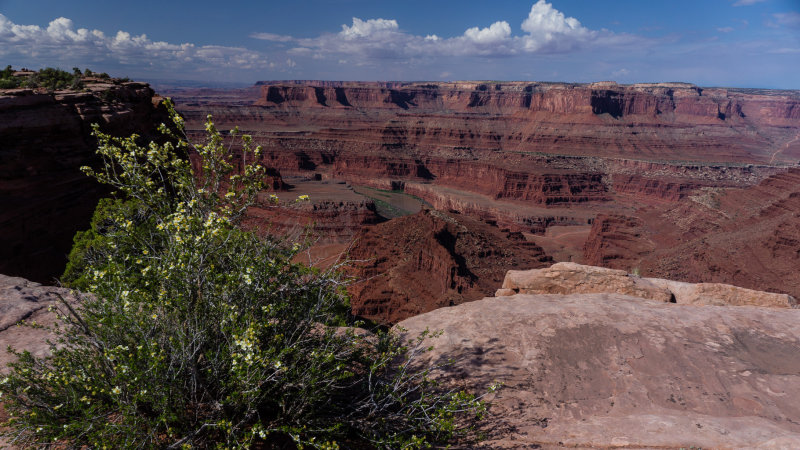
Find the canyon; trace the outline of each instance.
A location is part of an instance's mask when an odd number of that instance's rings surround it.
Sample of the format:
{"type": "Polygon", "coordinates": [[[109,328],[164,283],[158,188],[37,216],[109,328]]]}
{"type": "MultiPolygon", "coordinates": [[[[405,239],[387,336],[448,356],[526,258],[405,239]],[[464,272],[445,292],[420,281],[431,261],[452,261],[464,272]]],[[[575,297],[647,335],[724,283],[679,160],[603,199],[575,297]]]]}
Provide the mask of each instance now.
{"type": "MultiPolygon", "coordinates": [[[[17,326],[27,320],[50,326],[56,320],[46,307],[60,297],[79,302],[67,289],[49,286],[62,271],[74,232],[86,228],[97,199],[109,194],[77,170],[81,165],[96,165],[90,123],[114,135],[140,134],[147,140],[165,118],[160,95],[172,97],[186,121],[188,139],[200,144],[209,113],[221,131],[237,126],[261,147],[266,187],[244,217],[243,226],[260,234],[277,234],[306,244],[295,260],[322,268],[341,267],[348,278],[351,314],[371,325],[394,328],[411,342],[426,330],[438,330],[419,364],[430,364],[440,382],[479,393],[498,381],[505,386],[486,398],[492,402],[484,428],[487,448],[592,447],[797,447],[800,442],[797,372],[800,239],[800,91],[706,88],[683,83],[620,85],[615,83],[455,82],[444,83],[271,81],[242,89],[171,88],[156,94],[147,84],[116,80],[90,83],[83,92],[0,91],[0,274],[0,326],[0,343],[46,356],[48,330],[17,326]]],[[[0,371],[14,358],[2,355],[0,371]]]]}
{"type": "Polygon", "coordinates": [[[424,210],[416,214],[395,219],[364,229],[357,235],[348,255],[352,263],[348,273],[355,279],[349,289],[353,314],[379,323],[390,324],[440,307],[451,306],[482,298],[499,284],[507,270],[543,267],[553,262],[540,247],[531,242],[526,242],[520,232],[502,232],[496,227],[467,216],[432,210],[424,210]]]}
{"type": "MultiPolygon", "coordinates": [[[[348,259],[363,261],[352,273],[370,279],[374,286],[353,286],[354,310],[386,325],[430,309],[491,295],[500,272],[563,261],[592,264],[689,282],[720,282],[799,296],[800,282],[795,272],[800,238],[797,164],[800,159],[800,92],[700,87],[684,83],[621,85],[610,82],[586,84],[519,82],[450,82],[444,83],[269,81],[244,89],[168,89],[159,94],[172,97],[186,121],[188,138],[201,142],[209,113],[220,130],[237,126],[263,148],[262,164],[268,168],[267,189],[247,215],[245,226],[258,232],[308,239],[311,244],[306,262],[316,264],[348,259]],[[524,243],[532,251],[514,261],[500,262],[493,274],[478,275],[463,261],[501,254],[524,243]],[[434,267],[429,284],[440,288],[404,294],[394,288],[434,267]],[[419,208],[450,217],[451,236],[470,236],[475,246],[443,244],[441,219],[419,208]],[[386,305],[403,296],[416,298],[402,313],[386,305]],[[410,265],[412,241],[426,249],[425,257],[410,265]],[[267,195],[278,194],[282,201],[273,205],[267,195]],[[310,202],[294,202],[298,195],[309,195],[310,202]],[[401,231],[418,230],[413,239],[401,231]]],[[[60,275],[75,232],[86,228],[97,198],[108,194],[77,170],[80,165],[96,163],[89,123],[98,122],[103,130],[121,136],[135,131],[150,139],[157,124],[165,120],[155,92],[143,83],[106,81],[88,84],[86,92],[39,93],[23,90],[4,91],[0,99],[0,169],[2,173],[0,215],[0,272],[48,283],[60,275]]]]}
{"type": "MultiPolygon", "coordinates": [[[[262,164],[289,177],[406,193],[435,209],[474,218],[503,232],[519,233],[555,261],[582,262],[691,282],[722,282],[799,296],[800,288],[796,274],[798,214],[795,179],[800,158],[800,92],[756,89],[705,88],[685,83],[619,85],[612,82],[584,84],[520,82],[379,82],[269,81],[241,90],[177,89],[163,93],[172,97],[186,118],[189,137],[200,140],[206,115],[211,114],[220,129],[238,126],[263,147],[262,164]],[[725,228],[729,234],[713,234],[725,228]]],[[[363,206],[354,198],[342,203],[342,215],[355,217],[353,208],[362,208],[362,222],[350,220],[350,231],[318,234],[346,249],[361,225],[375,224],[367,197],[363,206]]],[[[324,228],[330,205],[300,221],[324,228]]],[[[450,304],[446,294],[427,300],[436,305],[450,304]]],[[[326,203],[337,197],[311,195],[326,203]]],[[[304,186],[296,186],[292,193],[302,194],[304,186]]],[[[395,232],[384,239],[399,239],[395,232]]]]}
{"type": "Polygon", "coordinates": [[[731,283],[750,288],[791,294],[797,296],[800,291],[800,275],[797,270],[800,259],[800,169],[793,167],[784,172],[771,176],[754,186],[727,189],[705,188],[680,201],[640,210],[633,216],[603,216],[597,218],[586,242],[585,252],[587,263],[619,268],[639,267],[642,273],[692,282],[701,281],[731,283]]]}

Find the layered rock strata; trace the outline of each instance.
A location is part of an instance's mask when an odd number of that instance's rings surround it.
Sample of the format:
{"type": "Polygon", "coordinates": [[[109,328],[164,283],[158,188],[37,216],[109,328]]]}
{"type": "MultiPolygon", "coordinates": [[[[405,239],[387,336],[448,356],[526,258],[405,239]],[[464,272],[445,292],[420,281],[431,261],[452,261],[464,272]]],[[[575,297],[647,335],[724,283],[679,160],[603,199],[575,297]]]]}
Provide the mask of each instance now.
{"type": "Polygon", "coordinates": [[[762,168],[747,165],[794,162],[800,159],[800,142],[796,141],[800,120],[800,94],[793,91],[762,91],[726,89],[707,89],[685,84],[644,85],[529,83],[365,83],[361,82],[261,82],[261,91],[241,91],[240,99],[214,98],[206,91],[196,98],[182,91],[177,99],[191,126],[198,130],[207,113],[212,113],[222,126],[238,125],[254,135],[265,148],[265,163],[282,171],[317,171],[358,183],[425,182],[469,190],[498,198],[545,205],[608,201],[615,191],[670,200],[680,199],[697,187],[743,182],[752,184],[763,178],[762,168]],[[642,168],[631,177],[610,178],[606,175],[644,164],[661,165],[642,179],[642,168]],[[662,179],[663,168],[672,174],[662,179]]]}
{"type": "Polygon", "coordinates": [[[261,234],[277,234],[291,239],[302,240],[307,237],[317,244],[348,244],[362,227],[378,223],[383,220],[378,214],[374,201],[357,193],[346,183],[333,180],[318,180],[314,177],[308,178],[289,177],[286,182],[281,177],[282,191],[267,191],[259,193],[256,203],[249,208],[244,218],[244,226],[261,234]]]}
{"type": "Polygon", "coordinates": [[[248,209],[243,226],[260,234],[276,234],[292,239],[303,240],[305,235],[317,244],[349,243],[364,226],[376,224],[381,221],[373,201],[365,200],[347,202],[326,200],[295,204],[285,203],[279,205],[257,204],[248,209]]]}
{"type": "Polygon", "coordinates": [[[667,204],[639,211],[635,216],[621,215],[597,216],[584,247],[585,261],[589,264],[629,270],[637,268],[645,275],[696,283],[701,282],[727,283],[754,289],[786,293],[796,297],[800,296],[800,274],[796,269],[800,264],[800,169],[794,168],[768,178],[757,185],[742,189],[705,188],[673,204],[667,204]]]}
{"type": "Polygon", "coordinates": [[[491,83],[476,81],[456,82],[388,83],[297,81],[258,82],[262,89],[258,104],[285,108],[302,107],[331,108],[366,108],[399,110],[462,111],[515,113],[521,111],[587,115],[608,115],[615,118],[638,116],[645,118],[661,117],[679,122],[701,123],[719,120],[741,121],[748,118],[753,118],[775,126],[800,119],[800,104],[796,98],[797,92],[737,89],[703,88],[687,83],[672,83],[621,85],[611,82],[583,84],[521,82],[505,82],[491,83]]]}
{"type": "Polygon", "coordinates": [[[498,200],[466,190],[428,184],[412,183],[404,183],[404,191],[425,201],[432,205],[435,209],[455,212],[468,215],[497,226],[502,229],[539,234],[544,234],[548,227],[556,225],[581,225],[592,224],[593,214],[582,209],[565,207],[557,208],[549,208],[520,204],[513,202],[498,200]]]}
{"type": "Polygon", "coordinates": [[[521,233],[503,232],[495,227],[467,217],[438,211],[424,210],[419,213],[399,218],[362,230],[356,237],[348,255],[353,264],[349,272],[356,280],[349,288],[353,314],[384,324],[393,324],[400,320],[441,307],[449,306],[481,298],[493,292],[508,269],[517,268],[544,267],[552,261],[538,246],[525,240],[521,233]]]}
{"type": "MultiPolygon", "coordinates": [[[[759,264],[739,265],[729,270],[724,256],[731,241],[706,237],[706,244],[680,247],[696,234],[685,226],[696,201],[724,189],[752,187],[770,177],[781,178],[788,167],[800,161],[800,91],[703,88],[683,83],[620,85],[612,83],[581,84],[456,82],[452,83],[382,83],[278,81],[261,83],[255,88],[237,91],[182,91],[176,97],[180,109],[186,116],[191,136],[199,136],[209,112],[222,129],[238,125],[264,147],[263,164],[286,175],[318,175],[324,180],[344,180],[356,185],[401,190],[422,198],[436,208],[473,216],[506,230],[545,236],[550,226],[594,227],[589,239],[559,253],[577,261],[629,270],[638,267],[645,274],[691,282],[719,282],[800,295],[785,267],[791,259],[792,223],[787,221],[774,237],[780,267],[776,269],[765,257],[758,256],[759,264]],[[682,265],[678,253],[659,262],[658,252],[681,248],[692,258],[715,261],[682,265]],[[675,216],[677,224],[658,212],[675,216]],[[678,213],[678,205],[690,205],[678,213]]],[[[755,220],[746,222],[747,227],[759,227],[755,220]]]]}
{"type": "Polygon", "coordinates": [[[147,84],[129,82],[114,84],[88,84],[85,92],[68,91],[51,93],[37,93],[30,90],[0,91],[0,272],[48,282],[62,273],[75,231],[88,228],[88,223],[98,199],[108,193],[78,169],[84,165],[96,166],[95,141],[91,136],[91,124],[98,123],[102,131],[118,136],[150,133],[166,118],[164,111],[155,106],[159,99],[147,84]]]}

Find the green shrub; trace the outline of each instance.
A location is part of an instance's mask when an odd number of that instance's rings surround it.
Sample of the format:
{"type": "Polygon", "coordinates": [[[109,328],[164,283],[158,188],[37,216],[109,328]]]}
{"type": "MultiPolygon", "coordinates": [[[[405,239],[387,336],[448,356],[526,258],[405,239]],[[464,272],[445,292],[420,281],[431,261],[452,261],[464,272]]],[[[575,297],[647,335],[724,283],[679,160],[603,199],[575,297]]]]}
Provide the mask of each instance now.
{"type": "MultiPolygon", "coordinates": [[[[7,89],[20,87],[31,88],[43,88],[49,91],[62,90],[80,90],[84,87],[82,74],[78,68],[73,68],[73,72],[71,73],[55,68],[45,68],[25,78],[13,76],[14,71],[9,64],[4,70],[0,71],[0,89],[7,89]]],[[[100,74],[100,78],[111,79],[108,74],[100,74]]]]}
{"type": "Polygon", "coordinates": [[[0,72],[0,89],[11,89],[19,87],[20,83],[20,79],[13,76],[14,71],[11,65],[7,65],[5,69],[0,72]]]}
{"type": "Polygon", "coordinates": [[[108,233],[115,224],[113,217],[120,210],[124,216],[135,216],[137,202],[108,198],[99,200],[90,223],[90,228],[85,231],[78,231],[73,239],[73,246],[70,252],[65,270],[61,277],[61,282],[69,287],[85,292],[89,292],[93,273],[89,269],[92,262],[97,261],[112,243],[113,235],[108,233]]]}
{"type": "Polygon", "coordinates": [[[12,79],[4,78],[0,78],[0,89],[13,89],[19,87],[20,83],[18,80],[11,78],[12,79]]]}
{"type": "Polygon", "coordinates": [[[105,448],[200,447],[244,448],[260,442],[268,446],[387,448],[422,448],[470,433],[466,419],[479,417],[486,407],[471,393],[441,390],[425,370],[414,370],[413,360],[423,351],[424,335],[406,347],[394,333],[357,333],[355,328],[342,327],[347,306],[343,281],[334,270],[321,271],[291,262],[300,247],[274,238],[263,240],[235,226],[259,189],[264,168],[254,163],[261,149],[252,147],[249,136],[241,136],[240,161],[208,118],[208,142],[193,148],[182,135],[183,121],[168,104],[178,132],[162,129],[172,140],[164,144],[137,145],[136,138],[113,138],[94,129],[105,164],[99,170],[83,169],[117,191],[117,199],[100,203],[90,231],[78,236],[66,277],[73,286],[89,291],[74,306],[64,301],[54,307],[62,322],[53,329],[57,337],[50,357],[38,358],[24,351],[0,384],[9,418],[7,435],[16,445],[105,448]],[[197,155],[190,164],[187,152],[197,155]]]}
{"type": "Polygon", "coordinates": [[[28,77],[21,82],[21,87],[34,88],[43,88],[49,91],[62,90],[67,89],[78,90],[83,88],[82,80],[80,75],[76,73],[71,73],[55,68],[48,67],[40,70],[32,75],[28,77]]]}

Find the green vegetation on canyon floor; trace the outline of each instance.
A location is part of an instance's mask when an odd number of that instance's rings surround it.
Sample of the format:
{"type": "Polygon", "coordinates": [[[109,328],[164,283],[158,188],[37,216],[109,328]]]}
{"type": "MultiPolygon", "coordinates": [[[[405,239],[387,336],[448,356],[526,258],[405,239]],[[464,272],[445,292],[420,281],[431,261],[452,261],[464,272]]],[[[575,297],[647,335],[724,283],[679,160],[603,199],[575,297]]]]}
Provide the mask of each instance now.
{"type": "Polygon", "coordinates": [[[357,193],[369,198],[375,203],[377,212],[383,217],[389,219],[400,217],[416,213],[427,203],[423,200],[415,196],[406,193],[402,190],[390,190],[378,189],[366,186],[353,186],[353,190],[357,193]]]}
{"type": "Polygon", "coordinates": [[[406,344],[396,332],[367,332],[348,316],[345,281],[334,268],[322,271],[291,262],[303,245],[272,237],[262,239],[236,226],[261,186],[264,168],[254,163],[260,152],[246,135],[241,136],[242,160],[235,158],[227,141],[208,118],[206,144],[194,146],[183,136],[183,119],[167,104],[175,127],[160,126],[168,141],[141,146],[135,137],[115,138],[94,130],[104,164],[99,169],[83,168],[87,173],[116,190],[116,198],[99,204],[90,230],[78,235],[63,282],[84,292],[76,305],[65,301],[52,307],[60,317],[49,357],[37,357],[21,351],[8,376],[0,380],[0,391],[10,416],[5,433],[14,445],[107,448],[180,448],[201,447],[248,448],[253,445],[328,448],[423,448],[461,438],[475,438],[474,423],[486,411],[486,405],[474,394],[442,387],[431,378],[431,368],[419,368],[415,363],[425,348],[426,333],[406,344]]]}

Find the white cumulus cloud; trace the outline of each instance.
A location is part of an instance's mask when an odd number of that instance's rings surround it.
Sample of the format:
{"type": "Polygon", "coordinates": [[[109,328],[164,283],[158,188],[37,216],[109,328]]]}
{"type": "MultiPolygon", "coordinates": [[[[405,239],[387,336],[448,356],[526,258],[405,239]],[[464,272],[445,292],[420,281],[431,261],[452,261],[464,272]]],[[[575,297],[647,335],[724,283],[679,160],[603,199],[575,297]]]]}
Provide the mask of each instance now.
{"type": "MultiPolygon", "coordinates": [[[[569,52],[593,46],[615,47],[641,41],[638,37],[625,34],[616,34],[607,30],[591,30],[581,25],[578,19],[567,16],[545,0],[538,0],[532,7],[527,17],[522,21],[519,34],[515,36],[509,21],[503,20],[494,22],[488,26],[475,26],[468,28],[460,35],[445,38],[437,34],[417,35],[403,31],[397,21],[383,18],[365,20],[354,17],[351,25],[342,25],[340,33],[328,33],[315,38],[293,39],[299,44],[288,52],[292,55],[299,56],[307,55],[317,59],[339,59],[344,55],[363,64],[389,59],[417,61],[423,58],[433,58],[452,56],[504,57],[524,54],[569,52]]],[[[258,37],[261,33],[253,33],[252,37],[258,37]]]]}
{"type": "Polygon", "coordinates": [[[599,33],[582,26],[576,18],[566,16],[544,0],[540,0],[532,7],[528,17],[523,21],[521,29],[529,34],[523,37],[524,47],[527,51],[569,51],[587,43],[599,33]]]}
{"type": "Polygon", "coordinates": [[[348,40],[360,38],[366,38],[374,36],[388,35],[398,30],[399,26],[396,20],[376,19],[370,19],[365,21],[354,17],[352,26],[342,25],[342,30],[340,34],[343,38],[348,40]]]}
{"type": "Polygon", "coordinates": [[[94,63],[103,63],[144,66],[162,66],[166,69],[209,68],[223,68],[256,69],[268,66],[266,55],[245,48],[209,45],[200,46],[190,43],[182,43],[178,44],[152,40],[145,34],[137,35],[121,30],[112,36],[108,36],[100,30],[91,30],[84,28],[76,28],[72,20],[64,17],[56,18],[45,27],[16,24],[0,13],[0,56],[20,55],[42,61],[46,65],[54,65],[60,63],[75,65],[94,63]]]}
{"type": "Polygon", "coordinates": [[[464,37],[474,42],[482,44],[493,44],[507,40],[511,35],[511,27],[506,21],[499,21],[492,24],[490,27],[484,28],[475,27],[467,29],[464,33],[464,37]]]}
{"type": "Polygon", "coordinates": [[[265,32],[258,32],[256,33],[251,33],[250,36],[252,38],[269,41],[278,42],[289,42],[295,39],[291,36],[283,35],[265,32]]]}

